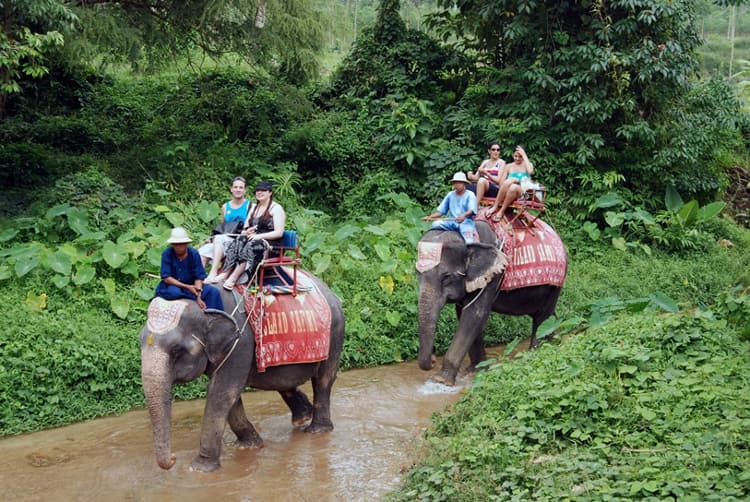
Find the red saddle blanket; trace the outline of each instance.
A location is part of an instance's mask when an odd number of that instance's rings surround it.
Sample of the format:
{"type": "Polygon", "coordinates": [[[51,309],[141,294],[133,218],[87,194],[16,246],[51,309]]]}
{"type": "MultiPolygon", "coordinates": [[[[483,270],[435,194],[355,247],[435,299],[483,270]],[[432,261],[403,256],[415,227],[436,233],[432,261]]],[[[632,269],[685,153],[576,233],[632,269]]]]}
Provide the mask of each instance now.
{"type": "Polygon", "coordinates": [[[503,242],[503,251],[509,259],[501,289],[506,291],[529,286],[544,285],[563,286],[566,273],[567,261],[567,255],[563,244],[557,233],[546,223],[540,219],[530,220],[523,217],[514,219],[512,223],[512,231],[508,231],[506,222],[496,222],[491,218],[487,218],[485,212],[480,210],[479,214],[476,219],[486,221],[503,242]]]}
{"type": "Polygon", "coordinates": [[[263,372],[269,367],[290,364],[318,362],[327,358],[329,352],[331,325],[331,311],[328,303],[307,272],[298,269],[297,280],[301,291],[298,295],[272,293],[267,290],[260,290],[254,293],[244,291],[245,307],[255,338],[256,361],[259,372],[263,372]]]}

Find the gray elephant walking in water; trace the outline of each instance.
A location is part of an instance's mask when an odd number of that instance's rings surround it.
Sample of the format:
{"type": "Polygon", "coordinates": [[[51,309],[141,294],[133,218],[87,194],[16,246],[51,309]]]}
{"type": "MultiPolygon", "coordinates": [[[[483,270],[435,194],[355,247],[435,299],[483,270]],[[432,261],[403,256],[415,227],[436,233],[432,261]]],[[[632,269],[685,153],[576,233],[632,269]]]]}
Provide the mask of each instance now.
{"type": "MultiPolygon", "coordinates": [[[[486,221],[478,220],[475,225],[481,241],[476,244],[466,245],[461,237],[454,231],[429,230],[419,241],[419,256],[417,264],[419,287],[419,335],[420,345],[418,359],[420,369],[431,370],[434,364],[433,352],[436,328],[441,309],[447,304],[455,304],[458,321],[458,325],[451,344],[443,360],[442,369],[435,379],[449,385],[454,385],[459,368],[465,356],[470,355],[470,370],[486,358],[484,343],[484,330],[491,312],[513,315],[529,315],[532,319],[531,347],[537,347],[536,331],[540,324],[553,314],[563,286],[546,284],[523,287],[507,291],[501,289],[509,261],[499,247],[497,235],[486,221]]],[[[564,254],[555,258],[562,261],[562,274],[564,278],[565,259],[564,254]]],[[[545,226],[551,237],[559,239],[549,226],[545,226]]]]}
{"type": "MultiPolygon", "coordinates": [[[[198,453],[191,466],[200,471],[212,471],[219,468],[223,433],[227,423],[237,438],[237,444],[242,447],[261,447],[263,441],[245,414],[241,394],[246,387],[278,391],[292,413],[293,426],[305,426],[305,432],[327,432],[333,429],[330,413],[331,389],[336,378],[344,339],[345,321],[340,301],[323,282],[309,275],[314,290],[325,297],[320,304],[326,304],[330,310],[330,331],[327,342],[328,350],[326,358],[317,362],[271,366],[260,372],[256,360],[256,342],[251,326],[241,309],[235,309],[237,302],[232,292],[220,291],[225,309],[235,315],[217,310],[202,311],[194,301],[181,300],[169,306],[180,312],[162,309],[149,317],[149,323],[140,332],[143,388],[152,425],[155,454],[158,465],[169,470],[176,461],[170,447],[172,385],[193,381],[205,373],[209,378],[198,453]],[[313,404],[298,387],[311,379],[314,394],[313,404]]],[[[305,312],[312,318],[318,312],[305,312]]]]}

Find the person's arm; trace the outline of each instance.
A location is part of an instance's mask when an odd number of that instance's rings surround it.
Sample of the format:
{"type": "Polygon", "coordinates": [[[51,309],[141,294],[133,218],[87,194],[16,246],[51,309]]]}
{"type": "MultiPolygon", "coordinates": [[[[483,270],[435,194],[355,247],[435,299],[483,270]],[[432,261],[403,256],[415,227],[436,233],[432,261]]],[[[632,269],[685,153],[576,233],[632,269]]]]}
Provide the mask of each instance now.
{"type": "Polygon", "coordinates": [[[248,208],[248,212],[244,222],[243,227],[242,233],[246,235],[246,236],[250,236],[255,231],[255,227],[251,226],[250,223],[251,216],[253,212],[254,207],[254,203],[248,208]]]}
{"type": "Polygon", "coordinates": [[[477,210],[477,200],[475,195],[471,192],[467,191],[468,199],[466,204],[468,207],[465,211],[455,217],[457,223],[461,223],[467,218],[471,216],[476,214],[477,210]]]}
{"type": "Polygon", "coordinates": [[[436,211],[428,215],[423,217],[422,220],[425,221],[433,221],[439,218],[444,215],[440,211],[436,211]]]}
{"type": "Polygon", "coordinates": [[[524,166],[527,173],[530,177],[534,172],[534,168],[533,165],[529,160],[527,155],[525,151],[522,147],[518,146],[517,145],[516,149],[521,155],[523,160],[524,166]]]}
{"type": "Polygon", "coordinates": [[[508,178],[508,174],[509,170],[508,164],[504,164],[500,170],[498,175],[498,179],[497,184],[500,185],[508,178]]]}
{"type": "Polygon", "coordinates": [[[222,215],[221,220],[222,224],[225,223],[226,223],[226,212],[227,204],[229,203],[226,203],[221,205],[221,211],[222,215]]]}

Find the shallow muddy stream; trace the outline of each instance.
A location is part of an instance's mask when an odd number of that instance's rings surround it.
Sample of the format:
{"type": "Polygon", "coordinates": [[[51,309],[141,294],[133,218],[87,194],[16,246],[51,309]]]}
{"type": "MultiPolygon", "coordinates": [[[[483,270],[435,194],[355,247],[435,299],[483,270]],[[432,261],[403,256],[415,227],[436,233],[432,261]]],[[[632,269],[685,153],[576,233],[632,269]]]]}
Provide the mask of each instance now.
{"type": "MultiPolygon", "coordinates": [[[[399,485],[404,471],[417,457],[418,443],[434,412],[442,410],[457,400],[469,381],[467,376],[460,377],[454,389],[428,382],[429,373],[420,370],[415,362],[341,372],[333,388],[331,412],[335,428],[331,433],[313,435],[292,429],[290,412],[276,392],[249,392],[242,395],[247,413],[264,440],[264,449],[239,450],[230,444],[234,437],[227,427],[221,460],[223,468],[215,473],[192,472],[188,466],[198,450],[203,401],[181,402],[174,404],[172,416],[172,448],[177,457],[177,464],[169,471],[160,470],[154,459],[150,424],[146,410],[138,410],[119,416],[89,421],[62,428],[0,440],[0,500],[25,501],[212,501],[356,501],[376,500],[399,485]]],[[[312,392],[309,384],[303,388],[311,398],[312,392]]]]}

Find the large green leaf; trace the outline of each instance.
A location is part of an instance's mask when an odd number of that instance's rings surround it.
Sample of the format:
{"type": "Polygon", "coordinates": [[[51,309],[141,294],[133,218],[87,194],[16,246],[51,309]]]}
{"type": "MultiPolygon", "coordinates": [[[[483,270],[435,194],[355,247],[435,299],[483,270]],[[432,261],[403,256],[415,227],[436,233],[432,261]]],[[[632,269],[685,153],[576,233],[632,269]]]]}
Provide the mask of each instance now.
{"type": "Polygon", "coordinates": [[[93,280],[96,274],[94,267],[89,264],[82,264],[78,266],[76,271],[73,276],[73,281],[75,285],[80,286],[88,283],[93,280]]]}
{"type": "Polygon", "coordinates": [[[137,258],[143,254],[146,250],[146,244],[142,241],[129,241],[124,244],[124,250],[134,258],[137,258]]]}
{"type": "Polygon", "coordinates": [[[9,228],[4,230],[0,232],[0,242],[6,242],[12,240],[19,233],[17,229],[13,228],[9,228]]]}
{"type": "Polygon", "coordinates": [[[40,257],[37,253],[32,255],[29,255],[23,259],[16,259],[14,268],[17,277],[22,277],[35,268],[39,265],[40,257]]]}
{"type": "Polygon", "coordinates": [[[354,225],[350,224],[345,224],[337,230],[334,236],[337,242],[340,242],[347,239],[352,236],[360,232],[360,228],[354,225]]]}
{"type": "Polygon", "coordinates": [[[679,308],[675,300],[660,292],[655,292],[657,293],[652,294],[650,298],[653,304],[666,311],[674,313],[678,311],[679,308]]]}
{"type": "Polygon", "coordinates": [[[114,280],[110,278],[99,279],[101,283],[104,289],[107,296],[114,296],[116,292],[116,284],[114,280]]]}
{"type": "Polygon", "coordinates": [[[537,333],[537,338],[543,338],[551,334],[558,329],[561,323],[555,316],[551,316],[541,323],[538,328],[537,333]]]}
{"type": "Polygon", "coordinates": [[[50,254],[47,258],[47,262],[49,267],[56,272],[64,276],[70,275],[72,268],[70,256],[65,250],[60,249],[55,252],[50,254]]]}
{"type": "Polygon", "coordinates": [[[11,277],[12,275],[11,269],[8,266],[4,265],[0,265],[0,280],[5,280],[11,277]]]}
{"type": "Polygon", "coordinates": [[[122,266],[128,258],[127,252],[110,240],[104,242],[102,249],[102,256],[105,262],[111,267],[116,269],[122,266]]]}
{"type": "Polygon", "coordinates": [[[121,319],[126,319],[130,309],[130,302],[128,298],[123,295],[115,295],[110,298],[110,305],[113,312],[121,319]]]}
{"type": "Polygon", "coordinates": [[[676,189],[673,185],[668,185],[666,189],[665,196],[665,205],[667,209],[671,211],[676,213],[684,204],[682,199],[676,189]]]}
{"type": "Polygon", "coordinates": [[[73,207],[67,211],[67,218],[69,227],[80,235],[84,235],[90,233],[88,226],[88,214],[85,210],[73,207]]]}
{"type": "Polygon", "coordinates": [[[612,245],[617,249],[621,251],[626,251],[627,249],[627,244],[625,239],[621,237],[614,237],[616,238],[612,238],[612,245]]]}
{"type": "Polygon", "coordinates": [[[378,236],[382,236],[386,235],[386,231],[382,228],[380,226],[372,225],[369,225],[365,226],[364,230],[378,236]]]}
{"type": "Polygon", "coordinates": [[[694,222],[698,212],[698,204],[696,200],[692,200],[682,206],[677,212],[677,216],[680,221],[682,225],[689,225],[694,222]]]}
{"type": "Polygon", "coordinates": [[[608,192],[597,199],[593,206],[595,208],[607,208],[622,205],[623,201],[621,197],[617,193],[613,192],[608,192]]]}
{"type": "Polygon", "coordinates": [[[331,256],[326,254],[327,255],[317,255],[314,260],[314,274],[318,276],[322,274],[330,267],[331,261],[331,256]]]}
{"type": "Polygon", "coordinates": [[[379,242],[374,245],[375,251],[379,258],[384,262],[390,259],[390,252],[389,245],[385,242],[379,242]]]}
{"type": "Polygon", "coordinates": [[[169,213],[165,213],[165,217],[170,223],[174,227],[183,226],[185,219],[184,213],[167,212],[169,213]]]}
{"type": "Polygon", "coordinates": [[[726,205],[726,203],[722,201],[718,201],[707,204],[699,209],[696,216],[699,222],[704,222],[709,220],[715,217],[723,210],[726,205]]]}
{"type": "Polygon", "coordinates": [[[135,289],[136,295],[141,299],[145,301],[150,301],[154,296],[154,288],[149,288],[142,286],[137,286],[135,289]]]}
{"type": "Polygon", "coordinates": [[[366,260],[367,258],[363,253],[357,246],[350,244],[348,247],[348,254],[353,258],[359,260],[366,260]]]}
{"type": "Polygon", "coordinates": [[[605,214],[605,220],[610,227],[618,227],[624,222],[625,218],[624,213],[620,212],[607,211],[605,214]]]}
{"type": "Polygon", "coordinates": [[[66,275],[65,276],[61,275],[55,275],[52,280],[53,284],[59,289],[65,289],[70,283],[70,276],[66,275]]]}
{"type": "Polygon", "coordinates": [[[70,204],[64,203],[66,204],[60,204],[53,207],[47,210],[46,215],[46,219],[52,219],[58,216],[65,215],[71,208],[70,204]]]}
{"type": "Polygon", "coordinates": [[[163,250],[155,248],[149,248],[146,254],[147,259],[150,264],[158,269],[161,267],[161,257],[163,250]]]}
{"type": "Polygon", "coordinates": [[[203,223],[208,224],[214,221],[219,217],[221,213],[219,209],[216,204],[203,200],[198,204],[197,209],[198,216],[203,223]]]}

